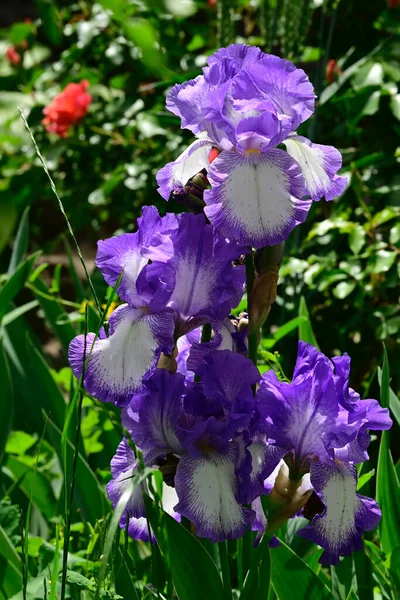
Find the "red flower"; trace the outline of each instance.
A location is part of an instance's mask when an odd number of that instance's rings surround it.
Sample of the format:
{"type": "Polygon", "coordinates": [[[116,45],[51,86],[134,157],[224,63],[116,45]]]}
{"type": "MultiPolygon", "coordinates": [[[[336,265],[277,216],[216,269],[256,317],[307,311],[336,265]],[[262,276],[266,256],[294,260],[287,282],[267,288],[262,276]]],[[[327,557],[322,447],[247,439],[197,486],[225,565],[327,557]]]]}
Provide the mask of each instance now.
{"type": "Polygon", "coordinates": [[[11,46],[7,49],[6,54],[7,58],[11,65],[18,66],[21,62],[21,55],[17,50],[15,46],[11,46]]]}
{"type": "Polygon", "coordinates": [[[388,0],[388,5],[389,9],[394,9],[400,7],[400,0],[388,0]]]}
{"type": "Polygon", "coordinates": [[[339,67],[335,59],[332,59],[328,61],[326,68],[326,78],[329,83],[333,83],[343,72],[339,67]]]}
{"type": "Polygon", "coordinates": [[[79,84],[75,83],[68,84],[64,90],[56,96],[50,105],[44,108],[43,112],[45,117],[42,121],[47,131],[58,135],[65,138],[69,128],[85,116],[93,97],[87,91],[90,83],[86,80],[82,80],[79,84]]]}

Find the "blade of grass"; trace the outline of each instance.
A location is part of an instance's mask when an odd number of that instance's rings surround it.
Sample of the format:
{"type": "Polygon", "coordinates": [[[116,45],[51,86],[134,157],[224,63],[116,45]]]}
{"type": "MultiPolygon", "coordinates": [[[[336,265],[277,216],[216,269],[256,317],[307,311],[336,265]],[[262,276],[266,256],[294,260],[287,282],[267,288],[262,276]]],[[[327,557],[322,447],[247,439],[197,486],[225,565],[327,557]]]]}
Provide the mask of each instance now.
{"type": "MultiPolygon", "coordinates": [[[[57,589],[58,573],[59,551],[59,526],[56,526],[56,540],[54,556],[53,566],[51,574],[51,585],[49,597],[49,600],[57,600],[57,589]]],[[[64,541],[65,544],[65,538],[64,541]]]]}
{"type": "Polygon", "coordinates": [[[48,178],[52,190],[58,202],[60,210],[64,217],[70,234],[75,246],[81,263],[95,302],[99,314],[101,314],[101,308],[91,279],[88,272],[78,243],[60,197],[57,191],[56,187],[48,169],[47,165],[38,147],[32,132],[21,109],[18,107],[21,118],[31,138],[37,155],[48,178]]]}
{"type": "MultiPolygon", "coordinates": [[[[79,382],[77,389],[77,394],[74,394],[75,403],[72,400],[65,422],[61,439],[61,450],[63,462],[64,487],[65,501],[65,520],[66,524],[64,536],[62,571],[61,600],[65,599],[67,573],[68,563],[69,539],[72,520],[72,513],[76,475],[77,463],[79,451],[79,445],[81,434],[81,428],[82,408],[84,391],[79,382]],[[77,417],[75,443],[70,488],[70,495],[68,499],[68,486],[67,459],[66,448],[69,428],[76,402],[77,404],[77,417]]],[[[83,359],[83,367],[81,381],[83,381],[85,373],[86,355],[87,323],[87,306],[85,312],[85,339],[83,359]]]]}
{"type": "MultiPolygon", "coordinates": [[[[380,524],[381,542],[381,546],[384,552],[388,554],[400,547],[400,531],[398,525],[400,522],[400,486],[390,449],[389,439],[389,431],[383,431],[382,434],[379,450],[377,470],[376,495],[379,504],[382,510],[382,519],[380,524]]],[[[381,381],[381,405],[385,408],[389,408],[390,396],[390,385],[389,366],[387,352],[384,345],[384,352],[381,381]]]]}
{"type": "Polygon", "coordinates": [[[6,354],[3,347],[3,340],[0,338],[0,379],[2,387],[2,402],[0,402],[0,465],[2,462],[7,438],[12,426],[12,422],[14,407],[14,393],[11,375],[6,354]]]}
{"type": "Polygon", "coordinates": [[[19,265],[23,260],[28,248],[29,233],[28,228],[28,224],[29,206],[24,211],[22,215],[16,236],[13,247],[10,261],[7,273],[9,277],[13,274],[19,265]]]}

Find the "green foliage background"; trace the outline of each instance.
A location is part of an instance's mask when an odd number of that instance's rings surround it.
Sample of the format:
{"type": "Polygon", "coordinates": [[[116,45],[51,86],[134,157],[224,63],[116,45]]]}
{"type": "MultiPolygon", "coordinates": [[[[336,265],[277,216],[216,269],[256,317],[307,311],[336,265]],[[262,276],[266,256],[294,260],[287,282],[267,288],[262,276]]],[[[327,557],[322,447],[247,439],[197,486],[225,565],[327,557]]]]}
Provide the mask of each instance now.
{"type": "MultiPolygon", "coordinates": [[[[399,255],[400,251],[400,8],[397,2],[349,0],[181,0],[51,2],[38,0],[32,10],[33,23],[17,22],[0,32],[0,407],[0,600],[31,598],[132,598],[171,597],[171,575],[180,598],[217,598],[230,593],[212,573],[207,580],[193,565],[208,564],[210,555],[219,567],[223,550],[200,544],[174,523],[162,522],[160,549],[129,541],[117,527],[103,489],[110,476],[109,462],[122,435],[117,411],[79,393],[65,358],[70,339],[86,327],[95,332],[101,321],[93,297],[58,202],[17,108],[24,113],[53,179],[103,308],[113,296],[93,267],[97,239],[133,229],[142,205],[155,204],[163,214],[168,206],[156,193],[155,172],[185,149],[191,134],[179,129],[179,120],[165,110],[165,95],[172,84],[197,76],[209,53],[233,41],[247,42],[292,60],[308,72],[318,96],[317,113],[300,131],[317,142],[335,145],[343,154],[343,170],[351,182],[339,201],[314,203],[307,222],[296,229],[287,242],[276,302],[265,326],[258,357],[261,370],[272,368],[291,377],[298,339],[315,340],[327,355],[348,352],[352,358],[352,385],[366,397],[377,397],[392,410],[394,428],[372,442],[370,463],[360,475],[361,492],[378,498],[385,513],[381,529],[366,536],[365,549],[328,570],[317,563],[321,551],[295,536],[292,522],[280,532],[281,547],[263,555],[263,568],[253,574],[256,593],[247,581],[239,598],[288,599],[318,598],[353,599],[398,598],[400,594],[400,489],[399,485],[400,355],[399,255]],[[48,134],[41,124],[42,110],[66,84],[88,78],[93,101],[88,114],[65,140],[48,134]],[[20,66],[10,65],[5,54],[8,46],[29,41],[20,66]],[[326,76],[326,66],[334,58],[341,73],[330,83],[326,76]],[[383,341],[389,354],[381,372],[383,341]],[[70,536],[70,554],[62,552],[70,536]],[[81,422],[81,438],[75,435],[81,422]]],[[[227,553],[236,598],[252,555],[251,537],[240,544],[228,543],[227,553]]],[[[165,518],[154,509],[152,525],[165,518]]]]}

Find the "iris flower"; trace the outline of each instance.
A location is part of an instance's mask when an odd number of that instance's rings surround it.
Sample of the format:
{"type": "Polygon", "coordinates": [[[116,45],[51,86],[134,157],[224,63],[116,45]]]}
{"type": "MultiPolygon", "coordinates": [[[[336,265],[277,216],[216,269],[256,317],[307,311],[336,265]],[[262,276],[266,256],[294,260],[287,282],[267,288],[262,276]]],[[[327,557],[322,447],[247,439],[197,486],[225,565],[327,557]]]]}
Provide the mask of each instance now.
{"type": "Polygon", "coordinates": [[[209,58],[203,74],[192,80],[174,86],[167,96],[167,108],[181,119],[182,127],[190,130],[198,137],[175,161],[162,168],[157,175],[160,193],[167,201],[172,191],[180,192],[191,177],[205,168],[212,187],[204,193],[205,213],[213,225],[227,238],[258,248],[279,243],[287,238],[292,229],[306,219],[312,200],[332,200],[345,190],[347,178],[336,175],[342,164],[341,154],[334,147],[316,144],[296,132],[299,126],[313,114],[315,99],[313,87],[304,71],[295,67],[291,62],[262,52],[259,48],[240,44],[235,44],[218,51],[209,58]],[[210,163],[210,152],[213,148],[220,151],[218,156],[210,163]]]}
{"type": "Polygon", "coordinates": [[[245,279],[244,266],[234,266],[232,262],[243,250],[234,243],[229,243],[207,223],[204,215],[183,214],[160,217],[155,207],[144,207],[137,232],[125,234],[99,242],[96,263],[108,284],[113,287],[122,273],[117,293],[125,302],[110,315],[108,337],[103,330],[97,339],[93,333],[78,336],[70,343],[69,358],[74,374],[80,378],[86,357],[84,384],[86,391],[99,399],[124,405],[153,373],[161,353],[172,355],[177,339],[191,332],[207,321],[212,323],[216,333],[213,343],[216,347],[226,342],[227,332],[224,323],[230,312],[241,300],[245,279]]]}

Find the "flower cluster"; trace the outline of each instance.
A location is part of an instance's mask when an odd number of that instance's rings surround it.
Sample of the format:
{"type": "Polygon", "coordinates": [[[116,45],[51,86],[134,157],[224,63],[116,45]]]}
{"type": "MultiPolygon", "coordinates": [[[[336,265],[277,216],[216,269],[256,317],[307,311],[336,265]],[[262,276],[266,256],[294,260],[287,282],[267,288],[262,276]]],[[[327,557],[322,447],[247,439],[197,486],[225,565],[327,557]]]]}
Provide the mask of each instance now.
{"type": "Polygon", "coordinates": [[[54,98],[50,105],[44,108],[43,113],[45,117],[42,122],[48,132],[54,133],[63,138],[66,136],[71,126],[75,124],[86,115],[88,108],[92,101],[92,97],[87,91],[90,83],[86,80],[82,80],[79,84],[75,83],[68,84],[64,90],[54,98]]]}
{"type": "Polygon", "coordinates": [[[312,201],[321,199],[332,200],[344,191],[348,179],[337,174],[342,162],[340,154],[334,147],[316,144],[295,132],[299,126],[313,114],[315,97],[313,87],[304,71],[295,67],[291,62],[263,53],[259,48],[238,44],[220,50],[210,57],[202,75],[181,85],[174,85],[167,98],[167,107],[182,119],[182,127],[192,130],[197,138],[176,161],[165,166],[158,174],[159,192],[167,200],[172,192],[179,193],[189,178],[206,168],[212,188],[204,193],[205,212],[211,223],[228,237],[257,248],[278,243],[286,239],[292,229],[305,220],[312,201]],[[213,147],[221,152],[210,166],[209,153],[213,147]],[[283,143],[287,151],[280,148],[283,143]]]}
{"type": "MultiPolygon", "coordinates": [[[[311,522],[297,533],[316,542],[325,550],[320,560],[333,564],[360,546],[362,532],[376,527],[381,513],[375,501],[357,494],[357,464],[368,459],[369,429],[382,430],[392,426],[387,410],[381,408],[376,400],[362,400],[349,386],[350,358],[346,355],[330,360],[313,346],[300,342],[292,383],[280,381],[272,370],[262,375],[247,355],[247,324],[251,330],[247,314],[235,319],[230,314],[242,298],[245,287],[244,255],[252,261],[253,249],[280,241],[306,216],[311,199],[332,198],[344,189],[345,179],[336,174],[341,161],[336,149],[317,145],[294,133],[298,125],[313,113],[314,93],[306,75],[288,62],[246,46],[236,45],[212,55],[202,77],[172,89],[166,103],[199,138],[176,162],[163,168],[157,177],[165,199],[173,191],[186,194],[188,181],[205,168],[198,181],[189,186],[204,203],[204,212],[160,215],[155,207],[144,207],[137,231],[99,242],[96,264],[108,285],[114,287],[123,303],[110,314],[107,330],[78,336],[70,343],[69,358],[73,371],[91,395],[122,408],[122,424],[141,454],[144,464],[163,473],[163,508],[176,519],[189,518],[197,535],[215,541],[239,538],[249,529],[272,532],[287,518],[302,515],[311,522]],[[287,152],[277,147],[283,142],[287,152]]],[[[114,507],[127,490],[132,490],[120,523],[134,539],[156,541],[147,522],[143,494],[151,494],[146,480],[132,489],[132,477],[140,471],[140,463],[127,438],[123,439],[111,464],[112,479],[106,489],[114,507]]]]}

